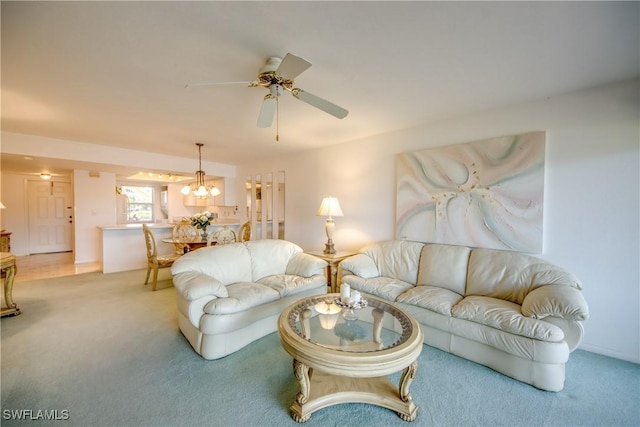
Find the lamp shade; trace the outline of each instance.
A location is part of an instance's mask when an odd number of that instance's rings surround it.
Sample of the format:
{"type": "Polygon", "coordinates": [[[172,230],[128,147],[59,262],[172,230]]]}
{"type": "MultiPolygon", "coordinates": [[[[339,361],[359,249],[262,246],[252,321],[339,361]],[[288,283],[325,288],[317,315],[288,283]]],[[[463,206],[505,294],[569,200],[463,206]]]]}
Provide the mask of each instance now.
{"type": "Polygon", "coordinates": [[[6,207],[2,204],[4,203],[0,202],[0,209],[5,209],[6,207]]]}
{"type": "Polygon", "coordinates": [[[337,197],[328,196],[323,199],[320,207],[317,212],[317,216],[330,216],[328,217],[337,216],[343,216],[343,213],[341,209],[337,197]]]}

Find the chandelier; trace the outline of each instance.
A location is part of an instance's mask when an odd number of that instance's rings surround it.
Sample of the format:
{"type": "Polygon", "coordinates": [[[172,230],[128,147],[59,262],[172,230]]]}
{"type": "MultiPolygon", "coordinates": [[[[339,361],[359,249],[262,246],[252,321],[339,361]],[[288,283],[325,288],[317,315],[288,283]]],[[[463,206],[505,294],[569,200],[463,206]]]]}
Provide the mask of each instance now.
{"type": "Polygon", "coordinates": [[[209,196],[217,196],[221,194],[219,190],[213,185],[207,185],[205,182],[205,173],[202,169],[201,162],[201,149],[204,144],[200,143],[195,143],[198,147],[199,153],[199,169],[195,172],[196,178],[196,182],[189,185],[185,185],[180,192],[184,195],[189,195],[190,192],[195,196],[201,198],[205,198],[209,196]]]}

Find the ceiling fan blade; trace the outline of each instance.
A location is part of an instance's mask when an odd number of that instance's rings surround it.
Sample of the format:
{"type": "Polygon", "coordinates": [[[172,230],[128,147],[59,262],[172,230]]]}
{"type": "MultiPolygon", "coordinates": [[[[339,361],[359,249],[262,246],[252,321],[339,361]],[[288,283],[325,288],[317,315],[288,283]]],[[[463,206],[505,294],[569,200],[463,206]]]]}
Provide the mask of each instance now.
{"type": "Polygon", "coordinates": [[[257,127],[262,128],[267,128],[271,126],[273,119],[277,106],[277,100],[275,96],[268,94],[264,98],[258,118],[257,127]]]}
{"type": "Polygon", "coordinates": [[[187,84],[183,87],[186,89],[191,87],[204,86],[222,85],[243,84],[250,85],[255,82],[247,81],[237,81],[235,82],[219,82],[197,83],[187,84]]]}
{"type": "Polygon", "coordinates": [[[323,111],[340,119],[345,118],[348,114],[348,110],[328,101],[301,89],[296,88],[291,91],[292,95],[298,99],[311,105],[323,111]]]}
{"type": "Polygon", "coordinates": [[[287,54],[282,61],[278,67],[276,73],[283,78],[287,80],[293,80],[299,75],[311,66],[312,64],[304,59],[288,53],[287,54]]]}

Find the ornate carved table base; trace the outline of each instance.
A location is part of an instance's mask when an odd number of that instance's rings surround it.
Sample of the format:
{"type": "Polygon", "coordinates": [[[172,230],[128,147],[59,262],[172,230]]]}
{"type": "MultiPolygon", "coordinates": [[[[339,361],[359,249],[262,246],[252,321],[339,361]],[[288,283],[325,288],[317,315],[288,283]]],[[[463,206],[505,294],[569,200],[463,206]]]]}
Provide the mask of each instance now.
{"type": "Polygon", "coordinates": [[[298,422],[304,422],[308,420],[313,412],[332,405],[344,403],[367,403],[387,408],[393,410],[405,421],[415,421],[417,413],[417,406],[413,403],[409,387],[417,371],[417,362],[414,362],[404,370],[397,388],[386,376],[370,378],[355,378],[326,374],[312,369],[294,359],[293,363],[295,375],[299,382],[301,391],[296,395],[296,400],[290,408],[293,419],[298,422]]]}
{"type": "Polygon", "coordinates": [[[300,388],[290,409],[293,419],[298,422],[306,422],[314,411],[334,405],[345,403],[363,403],[375,405],[393,410],[405,421],[416,421],[417,409],[409,389],[417,371],[417,361],[423,346],[423,335],[417,321],[399,308],[373,296],[368,296],[368,304],[359,309],[355,319],[344,318],[340,313],[328,309],[339,297],[339,293],[303,298],[285,309],[278,319],[278,330],[283,349],[292,356],[294,374],[300,388]],[[397,386],[388,377],[402,371],[397,386]],[[328,312],[334,312],[332,319],[328,312]]]}
{"type": "Polygon", "coordinates": [[[0,309],[0,317],[13,316],[21,314],[21,311],[13,301],[12,294],[14,280],[16,272],[15,256],[10,253],[4,252],[0,252],[0,270],[2,274],[4,283],[3,284],[4,297],[6,305],[7,306],[0,309]]]}

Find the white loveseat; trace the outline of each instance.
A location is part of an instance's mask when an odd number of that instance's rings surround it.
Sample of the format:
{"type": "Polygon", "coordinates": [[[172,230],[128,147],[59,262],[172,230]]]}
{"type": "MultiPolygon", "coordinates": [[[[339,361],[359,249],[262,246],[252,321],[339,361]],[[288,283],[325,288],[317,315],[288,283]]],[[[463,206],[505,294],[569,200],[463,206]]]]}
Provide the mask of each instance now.
{"type": "Polygon", "coordinates": [[[173,281],[176,291],[179,328],[197,353],[206,359],[218,359],[238,350],[257,339],[277,330],[277,317],[285,308],[299,298],[326,293],[328,284],[323,272],[328,264],[320,259],[304,253],[299,246],[285,240],[257,240],[239,243],[202,248],[186,254],[175,261],[172,267],[173,281]]]}
{"type": "Polygon", "coordinates": [[[588,307],[581,293],[581,283],[574,275],[539,258],[514,252],[395,240],[382,242],[365,247],[356,255],[342,261],[339,265],[341,280],[365,296],[369,294],[387,299],[413,315],[422,325],[425,343],[445,351],[484,365],[504,374],[544,390],[559,391],[564,387],[565,366],[570,354],[580,343],[583,335],[582,321],[589,317],[588,307]]]}

